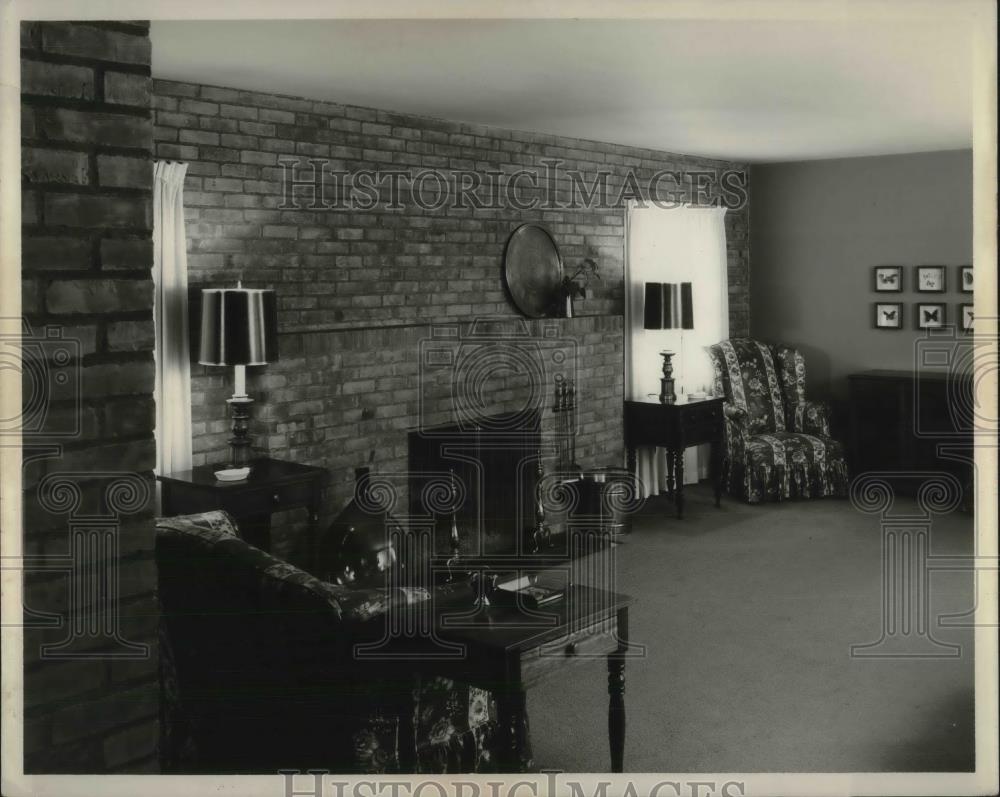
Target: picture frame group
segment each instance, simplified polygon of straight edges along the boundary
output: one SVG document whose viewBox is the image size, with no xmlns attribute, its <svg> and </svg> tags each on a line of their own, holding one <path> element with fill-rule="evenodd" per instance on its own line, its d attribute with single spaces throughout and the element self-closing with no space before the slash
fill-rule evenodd
<svg viewBox="0 0 1000 797">
<path fill-rule="evenodd" d="M 948 265 L 920 265 L 912 267 L 912 289 L 919 294 L 942 294 L 948 290 Z M 944 328 L 948 323 L 948 307 L 945 301 L 921 301 L 913 304 L 913 328 L 917 330 L 931 330 Z M 879 265 L 872 268 L 872 290 L 879 294 L 900 294 L 906 289 L 906 273 L 908 267 L 900 265 Z M 905 328 L 904 305 L 899 301 L 880 301 L 872 303 L 873 327 L 880 330 L 900 330 Z M 973 306 L 971 301 L 955 304 L 956 316 L 953 323 L 963 332 L 973 332 Z M 955 290 L 961 293 L 973 293 L 973 268 L 970 264 L 955 267 Z"/>
<path fill-rule="evenodd" d="M 947 276 L 948 267 L 941 265 L 912 266 L 914 291 L 921 293 L 946 293 L 948 283 Z M 899 293 L 905 290 L 905 267 L 900 265 L 883 265 L 872 267 L 873 290 L 878 293 Z M 973 293 L 973 270 L 971 265 L 956 266 L 957 285 L 960 292 Z"/>
<path fill-rule="evenodd" d="M 920 302 L 914 304 L 914 328 L 918 330 L 940 329 L 946 327 L 948 314 L 946 302 Z M 873 325 L 875 329 L 894 330 L 904 330 L 904 304 L 900 302 L 874 302 L 873 307 Z M 973 304 L 960 302 L 957 306 L 957 323 L 960 330 L 966 332 L 972 332 L 974 323 Z"/>
</svg>

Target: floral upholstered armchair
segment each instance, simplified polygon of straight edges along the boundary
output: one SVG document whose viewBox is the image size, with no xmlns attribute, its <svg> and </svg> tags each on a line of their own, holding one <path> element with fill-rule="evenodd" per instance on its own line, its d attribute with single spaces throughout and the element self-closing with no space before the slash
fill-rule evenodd
<svg viewBox="0 0 1000 797">
<path fill-rule="evenodd" d="M 453 772 L 494 772 L 499 759 L 496 703 L 490 692 L 442 677 L 415 677 L 411 666 L 355 661 L 355 643 L 381 639 L 386 626 L 380 620 L 391 607 L 430 599 L 427 590 L 383 587 L 355 588 L 325 582 L 240 540 L 235 522 L 223 511 L 158 519 L 156 551 L 160 608 L 161 766 L 164 773 L 274 773 L 281 769 L 326 769 L 336 773 Z M 518 751 L 523 769 L 531 769 L 530 742 Z"/>
<path fill-rule="evenodd" d="M 848 487 L 848 474 L 842 445 L 831 437 L 828 406 L 805 399 L 805 368 L 803 355 L 795 349 L 781 344 L 772 346 L 746 337 L 724 341 L 709 348 L 715 372 L 715 393 L 724 396 L 725 439 L 724 488 L 751 503 L 801 497 L 846 496 Z"/>
</svg>

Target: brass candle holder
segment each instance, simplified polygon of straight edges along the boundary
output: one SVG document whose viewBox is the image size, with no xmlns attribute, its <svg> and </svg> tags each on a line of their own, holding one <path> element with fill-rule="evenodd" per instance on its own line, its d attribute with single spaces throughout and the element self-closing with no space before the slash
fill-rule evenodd
<svg viewBox="0 0 1000 797">
<path fill-rule="evenodd" d="M 677 398 L 675 391 L 675 381 L 673 377 L 673 367 L 671 358 L 675 353 L 671 351 L 661 351 L 660 353 L 663 358 L 662 375 L 660 380 L 661 384 L 661 388 L 659 398 L 660 403 L 671 405 L 676 404 Z"/>
</svg>

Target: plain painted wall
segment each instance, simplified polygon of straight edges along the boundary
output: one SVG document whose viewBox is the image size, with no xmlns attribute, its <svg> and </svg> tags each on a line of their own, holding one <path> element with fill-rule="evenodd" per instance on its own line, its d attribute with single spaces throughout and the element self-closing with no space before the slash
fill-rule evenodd
<svg viewBox="0 0 1000 797">
<path fill-rule="evenodd" d="M 814 398 L 846 396 L 846 374 L 874 368 L 912 369 L 914 344 L 920 333 L 914 327 L 916 301 L 945 301 L 948 324 L 957 321 L 957 303 L 971 301 L 971 295 L 957 291 L 957 266 L 972 263 L 972 155 L 970 149 L 916 154 L 760 165 L 751 168 L 751 244 L 750 295 L 752 336 L 763 340 L 788 342 L 800 348 L 806 356 L 808 390 Z M 946 294 L 916 294 L 913 265 L 942 264 L 948 266 Z M 904 303 L 904 330 L 886 331 L 872 329 L 872 303 L 877 299 Z M 877 265 L 905 265 L 904 292 L 875 294 L 872 288 L 872 268 Z"/>
</svg>

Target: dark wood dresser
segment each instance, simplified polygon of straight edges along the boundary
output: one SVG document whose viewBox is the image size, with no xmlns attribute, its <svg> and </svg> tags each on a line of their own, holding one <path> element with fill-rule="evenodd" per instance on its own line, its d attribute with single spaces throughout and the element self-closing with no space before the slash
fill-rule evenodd
<svg viewBox="0 0 1000 797">
<path fill-rule="evenodd" d="M 849 375 L 850 447 L 849 452 L 852 476 L 868 471 L 896 472 L 944 471 L 956 475 L 966 487 L 971 485 L 971 464 L 962 457 L 972 458 L 972 416 L 968 409 L 971 398 L 971 380 L 962 375 L 935 370 L 925 371 L 879 370 L 861 372 Z"/>
</svg>

